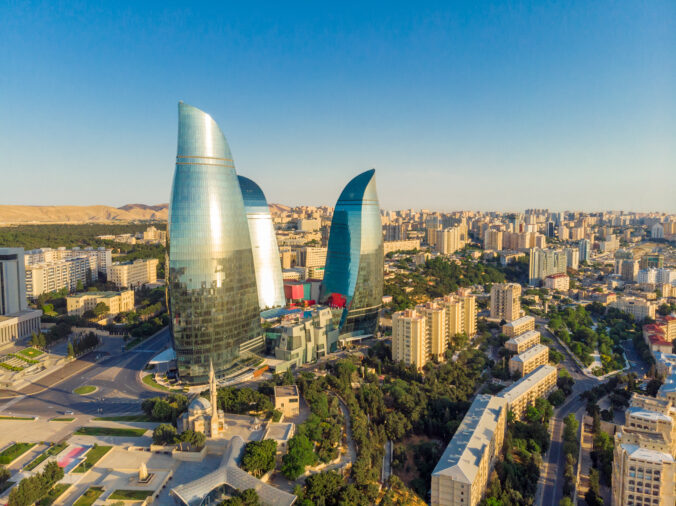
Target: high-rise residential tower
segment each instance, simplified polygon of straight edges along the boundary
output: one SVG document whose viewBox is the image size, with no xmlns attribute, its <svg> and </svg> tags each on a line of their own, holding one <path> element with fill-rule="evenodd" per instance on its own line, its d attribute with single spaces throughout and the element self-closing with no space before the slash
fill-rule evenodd
<svg viewBox="0 0 676 506">
<path fill-rule="evenodd" d="M 260 187 L 252 180 L 242 176 L 238 176 L 239 184 L 241 189 L 249 227 L 256 277 L 259 304 L 262 309 L 284 306 L 286 302 L 284 291 L 279 251 L 275 232 L 269 208 L 264 194 Z"/>
<path fill-rule="evenodd" d="M 341 333 L 371 334 L 375 333 L 378 320 L 378 313 L 382 305 L 383 283 L 383 266 L 384 260 L 381 218 L 376 188 L 375 170 L 369 170 L 353 178 L 344 189 L 337 202 L 332 219 L 326 264 L 320 299 L 334 307 L 342 307 L 343 311 L 340 323 Z"/>
<path fill-rule="evenodd" d="M 244 202 L 227 141 L 215 121 L 206 112 L 179 102 L 178 150 L 171 196 L 168 231 L 169 235 L 168 303 L 171 319 L 171 329 L 179 374 L 186 383 L 207 383 L 212 362 L 216 376 L 223 376 L 237 369 L 238 359 L 247 352 L 261 350 L 264 344 L 261 328 L 254 262 Z"/>
</svg>

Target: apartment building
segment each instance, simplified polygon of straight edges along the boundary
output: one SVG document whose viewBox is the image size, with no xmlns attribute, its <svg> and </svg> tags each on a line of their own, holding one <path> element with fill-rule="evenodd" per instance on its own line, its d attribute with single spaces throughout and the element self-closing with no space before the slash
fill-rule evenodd
<svg viewBox="0 0 676 506">
<path fill-rule="evenodd" d="M 566 274 L 561 273 L 545 277 L 543 284 L 544 288 L 560 291 L 565 291 L 569 290 L 570 284 L 570 277 Z"/>
<path fill-rule="evenodd" d="M 132 262 L 114 263 L 111 268 L 109 280 L 114 283 L 117 287 L 126 288 L 138 287 L 148 283 L 155 283 L 157 279 L 156 271 L 157 272 L 158 259 L 139 259 Z"/>
<path fill-rule="evenodd" d="M 655 319 L 657 305 L 653 302 L 641 298 L 633 297 L 622 297 L 610 303 L 609 306 L 633 315 L 635 320 L 639 321 L 639 322 L 647 318 Z"/>
<path fill-rule="evenodd" d="M 319 247 L 304 247 L 299 250 L 299 260 L 298 264 L 307 268 L 325 266 L 328 249 Z"/>
<path fill-rule="evenodd" d="M 516 283 L 497 283 L 492 285 L 490 297 L 490 317 L 496 319 L 511 321 L 519 318 L 521 311 L 520 296 L 521 298 L 521 286 Z"/>
<path fill-rule="evenodd" d="M 529 284 L 534 285 L 538 285 L 547 277 L 555 274 L 566 273 L 568 262 L 565 250 L 561 250 L 537 248 L 530 249 L 529 268 Z"/>
<path fill-rule="evenodd" d="M 61 247 L 56 249 L 48 248 L 43 248 L 27 251 L 25 255 L 25 262 L 26 266 L 39 264 L 56 262 L 73 258 L 80 258 L 84 257 L 89 259 L 89 279 L 93 281 L 97 281 L 99 273 L 107 279 L 108 272 L 112 263 L 112 250 L 102 247 L 96 249 L 91 247 L 82 249 L 78 247 L 68 249 Z"/>
<path fill-rule="evenodd" d="M 422 304 L 415 307 L 416 313 L 425 318 L 425 362 L 431 358 L 438 360 L 443 360 L 445 352 L 447 348 L 447 325 L 446 318 L 447 316 L 445 307 L 441 304 L 433 301 Z"/>
<path fill-rule="evenodd" d="M 394 361 L 399 361 L 409 365 L 414 365 L 418 370 L 422 369 L 428 360 L 426 338 L 426 318 L 415 310 L 406 310 L 395 312 L 392 317 L 392 357 Z"/>
<path fill-rule="evenodd" d="M 673 506 L 676 502 L 676 410 L 671 399 L 664 397 L 659 391 L 657 399 L 636 394 L 632 395 L 624 426 L 615 435 L 612 483 L 612 506 L 636 506 L 640 505 Z"/>
<path fill-rule="evenodd" d="M 134 293 L 132 289 L 118 292 L 85 292 L 65 297 L 68 315 L 82 316 L 87 311 L 94 310 L 98 303 L 104 303 L 109 309 L 108 314 L 113 316 L 123 312 L 134 310 Z"/>
<path fill-rule="evenodd" d="M 69 291 L 75 291 L 79 281 L 83 286 L 91 282 L 92 262 L 96 262 L 90 257 L 74 257 L 65 259 L 41 263 L 27 264 L 25 268 L 26 286 L 26 294 L 28 298 L 33 299 L 37 298 L 41 294 L 60 290 L 65 288 Z"/>
<path fill-rule="evenodd" d="M 540 332 L 535 330 L 530 330 L 511 338 L 505 342 L 505 348 L 514 353 L 519 354 L 532 347 L 540 343 Z"/>
<path fill-rule="evenodd" d="M 522 377 L 527 375 L 540 366 L 547 364 L 549 359 L 549 348 L 542 344 L 538 344 L 513 357 L 509 360 L 509 370 L 512 375 L 517 374 Z"/>
<path fill-rule="evenodd" d="M 511 410 L 514 415 L 516 420 L 521 420 L 525 414 L 528 407 L 533 406 L 538 398 L 545 398 L 557 388 L 557 368 L 547 364 L 540 366 L 501 392 L 498 396 L 506 401 L 508 410 Z"/>
<path fill-rule="evenodd" d="M 446 255 L 451 254 L 465 247 L 468 239 L 468 231 L 466 225 L 456 225 L 458 226 L 437 230 L 436 235 L 436 242 L 435 246 L 437 251 Z"/>
<path fill-rule="evenodd" d="M 397 251 L 409 251 L 416 250 L 420 249 L 420 239 L 407 239 L 409 240 L 389 241 L 384 241 L 383 246 L 384 255 L 388 255 L 386 254 Z"/>
<path fill-rule="evenodd" d="M 499 230 L 489 229 L 484 232 L 484 249 L 489 250 L 501 251 L 503 248 L 503 232 Z"/>
<path fill-rule="evenodd" d="M 509 337 L 514 337 L 527 332 L 535 329 L 535 318 L 532 316 L 524 316 L 522 317 L 507 323 L 502 326 L 502 332 Z"/>
<path fill-rule="evenodd" d="M 502 449 L 506 422 L 506 402 L 500 398 L 481 394 L 476 396 L 466 415 L 445 450 L 432 473 L 431 484 L 431 505 L 436 506 L 474 506 L 480 502 L 490 477 L 494 464 Z"/>
</svg>

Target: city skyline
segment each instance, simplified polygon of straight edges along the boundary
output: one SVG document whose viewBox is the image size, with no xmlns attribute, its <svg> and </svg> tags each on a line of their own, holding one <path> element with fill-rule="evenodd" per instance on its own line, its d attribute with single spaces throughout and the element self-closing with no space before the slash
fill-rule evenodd
<svg viewBox="0 0 676 506">
<path fill-rule="evenodd" d="M 1 42 L 14 50 L 7 55 L 0 109 L 13 120 L 0 125 L 0 144 L 6 156 L 0 174 L 12 184 L 0 187 L 0 203 L 22 205 L 121 205 L 133 202 L 159 203 L 168 201 L 172 160 L 166 156 L 175 140 L 171 107 L 180 98 L 212 112 L 235 145 L 241 170 L 255 180 L 267 180 L 268 201 L 288 205 L 332 205 L 342 181 L 372 167 L 377 170 L 383 208 L 512 210 L 530 208 L 675 212 L 671 190 L 676 182 L 676 155 L 671 140 L 676 134 L 676 66 L 668 52 L 676 44 L 675 5 L 656 1 L 649 9 L 623 4 L 545 6 L 525 4 L 429 6 L 423 9 L 396 4 L 386 12 L 376 7 L 346 5 L 338 12 L 322 6 L 286 11 L 273 5 L 245 10 L 207 6 L 181 9 L 154 5 L 1 7 Z M 89 190 L 94 173 L 106 177 L 106 196 L 98 196 Z M 641 182 L 649 191 L 635 191 Z M 200 38 L 189 34 L 199 28 Z"/>
</svg>

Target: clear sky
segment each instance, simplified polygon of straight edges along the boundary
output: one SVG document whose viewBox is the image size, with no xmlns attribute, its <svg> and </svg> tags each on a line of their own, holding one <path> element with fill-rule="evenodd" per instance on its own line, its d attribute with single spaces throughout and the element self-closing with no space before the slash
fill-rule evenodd
<svg viewBox="0 0 676 506">
<path fill-rule="evenodd" d="M 676 213 L 676 1 L 456 2 L 226 2 L 18 2 L 7 0 L 0 7 L 0 203 L 33 205 L 159 203 L 168 201 L 176 149 L 177 103 L 180 99 L 212 114 L 230 143 L 238 173 L 258 181 L 271 203 L 333 205 L 345 183 L 360 171 L 375 167 L 382 208 L 404 208 L 510 210 L 529 208 L 658 210 Z"/>
</svg>

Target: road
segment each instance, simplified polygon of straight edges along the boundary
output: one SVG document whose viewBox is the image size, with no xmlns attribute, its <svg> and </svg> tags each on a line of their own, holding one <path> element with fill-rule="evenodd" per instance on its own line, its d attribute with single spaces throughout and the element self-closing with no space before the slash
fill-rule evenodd
<svg viewBox="0 0 676 506">
<path fill-rule="evenodd" d="M 565 360 L 561 363 L 568 370 L 575 381 L 573 391 L 564 404 L 556 409 L 550 423 L 551 444 L 549 450 L 545 455 L 536 493 L 536 504 L 540 506 L 558 506 L 562 496 L 562 489 L 564 481 L 565 459 L 563 452 L 563 419 L 570 413 L 574 413 L 580 423 L 585 412 L 586 401 L 580 398 L 581 393 L 588 390 L 601 383 L 598 379 L 589 377 L 583 374 L 580 369 L 565 350 L 548 330 L 542 326 L 538 329 L 543 336 L 552 339 L 554 347 L 565 355 Z M 640 378 L 645 374 L 646 368 L 630 341 L 623 343 L 631 367 L 630 372 L 636 372 Z M 546 320 L 537 319 L 536 323 L 543 324 Z"/>
<path fill-rule="evenodd" d="M 103 415 L 139 412 L 142 399 L 157 396 L 158 392 L 150 391 L 138 379 L 138 375 L 148 361 L 167 346 L 169 342 L 169 333 L 168 328 L 138 346 L 135 350 L 123 351 L 120 345 L 113 350 L 107 347 L 107 351 L 97 351 L 73 363 L 74 367 L 89 366 L 83 372 L 76 371 L 72 376 L 55 384 L 48 377 L 41 380 L 42 387 L 53 385 L 38 393 L 34 393 L 29 389 L 23 392 L 24 396 L 11 399 L 0 400 L 0 411 L 5 415 L 10 414 L 33 415 L 44 417 L 63 415 L 67 410 L 77 414 L 95 415 L 101 407 Z M 98 389 L 95 393 L 83 396 L 72 393 L 74 389 L 84 385 L 92 385 Z M 97 354 L 103 356 L 91 366 L 88 362 L 94 361 Z M 56 381 L 63 378 L 51 378 Z"/>
</svg>

